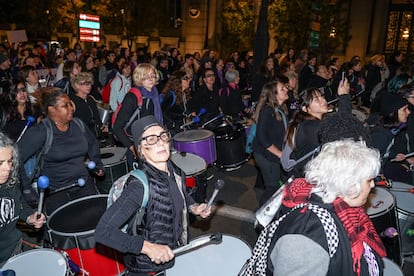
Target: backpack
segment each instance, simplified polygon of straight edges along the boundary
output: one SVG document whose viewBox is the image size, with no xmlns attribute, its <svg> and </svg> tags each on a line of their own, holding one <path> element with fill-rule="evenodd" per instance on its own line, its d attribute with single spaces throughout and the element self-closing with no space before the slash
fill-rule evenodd
<svg viewBox="0 0 414 276">
<path fill-rule="evenodd" d="M 108 194 L 107 207 L 108 208 L 120 197 L 124 189 L 128 184 L 127 180 L 132 176 L 138 179 L 142 184 L 144 188 L 144 193 L 140 209 L 138 210 L 133 218 L 133 224 L 125 224 L 121 231 L 126 233 L 130 230 L 132 230 L 133 235 L 137 235 L 136 228 L 135 226 L 140 225 L 143 217 L 145 213 L 145 209 L 148 202 L 149 196 L 149 189 L 148 178 L 142 170 L 134 168 L 135 169 L 117 179 L 113 184 Z"/>
<path fill-rule="evenodd" d="M 130 118 L 124 128 L 125 133 L 126 131 L 129 127 L 135 120 L 136 118 L 140 118 L 140 114 L 143 103 L 143 100 L 142 95 L 139 89 L 135 87 L 132 87 L 128 92 L 128 93 L 132 93 L 136 96 L 137 100 L 137 104 L 138 108 L 135 110 L 133 114 Z M 112 116 L 111 121 L 112 126 L 114 125 L 118 114 L 122 106 L 122 103 L 120 103 L 115 111 Z M 126 134 L 129 136 L 131 135 Z"/>
<path fill-rule="evenodd" d="M 42 148 L 42 149 L 24 163 L 24 167 L 26 172 L 26 174 L 30 181 L 29 183 L 32 183 L 38 178 L 43 167 L 43 156 L 47 154 L 51 147 L 53 140 L 53 132 L 52 125 L 50 119 L 46 118 L 41 121 L 45 128 L 46 132 L 46 139 Z M 83 134 L 85 131 L 85 126 L 83 122 L 78 118 L 74 117 L 73 120 L 79 127 Z"/>
<path fill-rule="evenodd" d="M 110 100 L 111 88 L 112 81 L 119 76 L 115 76 L 115 77 L 109 80 L 102 90 L 102 102 L 108 104 Z M 120 78 L 121 82 L 121 86 L 120 90 L 122 89 L 123 85 L 123 81 L 121 77 Z"/>
<path fill-rule="evenodd" d="M 247 154 L 251 154 L 253 152 L 252 145 L 254 139 L 256 135 L 256 123 L 253 123 L 250 128 L 249 134 L 248 135 L 246 139 L 245 151 Z"/>
</svg>

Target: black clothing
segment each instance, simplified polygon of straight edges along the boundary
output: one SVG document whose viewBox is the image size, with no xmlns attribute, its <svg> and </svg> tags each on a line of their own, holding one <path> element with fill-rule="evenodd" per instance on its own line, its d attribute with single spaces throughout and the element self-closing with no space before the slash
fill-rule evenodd
<svg viewBox="0 0 414 276">
<path fill-rule="evenodd" d="M 75 110 L 73 116 L 81 119 L 85 124 L 92 132 L 95 136 L 97 138 L 102 135 L 101 130 L 102 124 L 95 100 L 89 95 L 84 99 L 76 95 L 70 95 L 70 99 L 74 102 L 75 106 Z"/>
<path fill-rule="evenodd" d="M 298 89 L 299 93 L 309 87 L 308 84 L 314 74 L 315 69 L 312 65 L 311 67 L 309 64 L 305 66 L 300 72 L 298 81 L 299 83 Z"/>
<path fill-rule="evenodd" d="M 164 123 L 167 128 L 171 133 L 172 136 L 181 131 L 180 126 L 184 125 L 184 119 L 188 113 L 187 108 L 187 101 L 185 98 L 179 105 L 177 102 L 177 96 L 176 91 L 170 90 L 164 97 L 161 103 L 161 107 L 163 112 Z"/>
<path fill-rule="evenodd" d="M 90 186 L 94 184 L 88 179 L 90 178 L 88 170 L 85 164 L 85 157 L 88 156 L 90 160 L 96 162 L 96 170 L 103 169 L 103 165 L 100 158 L 100 153 L 99 144 L 91 131 L 86 126 L 83 132 L 77 124 L 72 120 L 67 131 L 63 132 L 58 129 L 52 121 L 53 139 L 49 152 L 43 156 L 43 166 L 39 174 L 49 177 L 49 191 L 53 191 L 60 188 L 67 187 L 75 183 L 81 178 L 86 181 L 86 185 L 82 188 L 76 187 L 72 188 L 67 191 L 74 191 L 79 189 L 79 197 L 97 193 Z M 29 128 L 18 144 L 20 157 L 22 164 L 42 149 L 45 142 L 47 133 L 44 124 L 40 124 L 33 127 Z M 30 184 L 23 166 L 21 166 L 20 173 L 23 185 L 23 189 L 29 189 Z M 67 199 L 66 201 L 58 202 L 58 205 L 63 205 L 71 200 Z M 54 211 L 50 207 L 48 213 Z M 46 204 L 48 205 L 48 198 L 46 198 Z M 55 205 L 53 201 L 49 205 Z"/>
<path fill-rule="evenodd" d="M 219 102 L 223 113 L 230 116 L 234 119 L 235 119 L 241 115 L 244 111 L 245 106 L 244 105 L 242 100 L 242 96 L 239 89 L 237 85 L 228 84 L 227 86 L 222 89 L 219 93 Z"/>
<path fill-rule="evenodd" d="M 277 120 L 276 115 L 274 109 L 268 106 L 264 106 L 260 112 L 257 124 L 256 132 L 256 136 L 253 141 L 253 151 L 260 154 L 266 158 L 271 161 L 279 161 L 278 157 L 268 151 L 267 148 L 274 145 L 281 150 L 284 137 L 285 133 L 285 128 L 283 120 Z"/>
<path fill-rule="evenodd" d="M 12 75 L 10 71 L 11 70 L 1 70 L 0 68 L 0 94 L 4 94 L 9 93 L 12 83 L 13 79 Z"/>
<path fill-rule="evenodd" d="M 203 107 L 206 109 L 205 115 L 202 116 L 205 121 L 214 117 L 219 114 L 219 98 L 217 90 L 212 91 L 205 85 L 203 85 L 195 92 L 190 103 L 190 113 L 194 111 L 197 115 Z"/>
<path fill-rule="evenodd" d="M 167 245 L 173 249 L 185 244 L 188 242 L 188 232 L 187 225 L 188 219 L 187 214 L 183 214 L 183 210 L 187 210 L 187 207 L 195 203 L 187 194 L 185 190 L 185 175 L 176 167 L 172 163 L 168 162 L 168 166 L 169 174 L 158 170 L 147 163 L 143 162 L 143 170 L 148 177 L 150 193 L 145 215 L 142 223 L 137 227 L 139 235 L 135 236 L 130 233 L 123 233 L 120 229 L 135 213 L 141 207 L 143 192 L 143 186 L 134 178 L 130 178 L 128 183 L 120 197 L 104 214 L 101 219 L 96 228 L 95 235 L 95 241 L 114 248 L 119 251 L 125 253 L 125 261 L 126 269 L 134 273 L 140 273 L 157 272 L 162 271 L 173 266 L 175 260 L 162 264 L 158 265 L 152 262 L 147 255 L 141 254 L 142 247 L 145 240 L 154 243 Z M 181 179 L 181 183 L 176 183 L 177 179 Z"/>
<path fill-rule="evenodd" d="M 15 227 L 19 219 L 26 220 L 26 218 L 34 212 L 23 199 L 20 190 L 20 185 L 15 185 L 9 188 L 8 184 L 0 185 L 0 249 L 0 264 L 6 261 L 10 258 L 21 238 L 21 232 Z"/>
<path fill-rule="evenodd" d="M 116 139 L 120 141 L 122 145 L 126 147 L 126 148 L 130 148 L 133 144 L 133 142 L 124 131 L 124 128 L 138 107 L 137 97 L 132 93 L 126 93 L 123 101 L 122 102 L 122 106 L 119 111 L 116 118 L 115 122 L 113 126 L 113 132 Z M 143 97 L 143 103 L 140 112 L 140 118 L 149 115 L 154 115 L 154 107 L 153 102 L 149 99 Z M 127 130 L 128 133 L 131 133 L 130 126 Z"/>
</svg>

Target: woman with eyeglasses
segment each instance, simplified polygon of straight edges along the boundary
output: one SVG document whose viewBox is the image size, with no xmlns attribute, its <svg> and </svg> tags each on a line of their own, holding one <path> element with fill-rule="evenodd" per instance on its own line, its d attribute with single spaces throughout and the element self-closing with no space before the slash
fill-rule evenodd
<svg viewBox="0 0 414 276">
<path fill-rule="evenodd" d="M 95 162 L 96 166 L 94 170 L 98 175 L 103 175 L 103 165 L 100 158 L 100 153 L 99 144 L 93 133 L 90 130 L 80 119 L 73 117 L 74 109 L 72 102 L 67 94 L 61 89 L 57 88 L 47 87 L 40 90 L 41 101 L 45 118 L 42 123 L 28 129 L 19 142 L 17 143 L 22 164 L 42 150 L 47 141 L 48 135 L 51 132 L 53 136 L 52 142 L 48 151 L 42 155 L 42 166 L 40 166 L 40 174 L 49 177 L 49 186 L 46 194 L 45 203 L 46 214 L 50 214 L 59 207 L 69 202 L 81 197 L 98 194 L 85 162 L 85 158 Z M 37 194 L 33 190 L 29 179 L 23 167 L 20 171 L 22 179 L 22 186 L 26 199 L 31 202 L 36 202 L 37 198 Z M 82 185 L 79 179 L 83 179 L 86 183 Z"/>
<path fill-rule="evenodd" d="M 310 88 L 303 91 L 299 94 L 299 106 L 287 129 L 284 143 L 288 143 L 293 150 L 290 156 L 292 159 L 297 160 L 309 153 L 319 146 L 320 142 L 318 134 L 321 122 L 325 117 L 328 112 L 328 107 L 327 102 L 321 91 L 316 88 Z M 340 83 L 338 88 L 339 102 L 339 112 L 351 114 L 351 101 L 349 93 L 349 85 L 346 78 L 345 81 Z M 296 177 L 303 177 L 305 164 L 313 157 L 311 156 L 296 165 L 291 173 Z"/>
<path fill-rule="evenodd" d="M 71 85 L 74 89 L 76 94 L 74 95 L 68 95 L 73 103 L 74 112 L 73 116 L 81 119 L 85 124 L 94 134 L 96 138 L 102 137 L 102 133 L 103 125 L 100 119 L 99 112 L 97 108 L 97 105 L 94 99 L 90 94 L 92 89 L 93 81 L 93 75 L 88 72 L 80 72 L 79 74 L 71 76 Z"/>
<path fill-rule="evenodd" d="M 148 178 L 149 196 L 144 217 L 140 225 L 135 225 L 138 235 L 131 234 L 133 230 L 129 229 L 126 233 L 121 230 L 124 224 L 128 223 L 141 206 L 142 198 L 144 193 L 143 186 L 134 176 L 129 178 L 121 195 L 102 216 L 95 230 L 95 241 L 113 248 L 124 254 L 124 262 L 126 267 L 125 276 L 134 276 L 164 275 L 165 270 L 174 265 L 174 256 L 173 249 L 188 244 L 189 240 L 188 230 L 189 224 L 188 212 L 205 218 L 210 215 L 211 209 L 205 204 L 196 204 L 192 198 L 186 193 L 185 184 L 185 174 L 169 160 L 170 154 L 170 143 L 171 137 L 169 133 L 154 116 L 147 116 L 134 122 L 132 129 L 134 144 L 138 153 L 143 161 L 141 168 Z"/>
<path fill-rule="evenodd" d="M 10 93 L 6 96 L 2 98 L 2 105 L 5 110 L 6 119 L 6 123 L 3 130 L 13 141 L 16 141 L 22 132 L 29 120 L 34 120 L 27 126 L 30 127 L 36 124 L 36 119 L 40 116 L 40 112 L 35 112 L 35 109 L 31 103 L 24 81 L 17 81 L 15 85 L 11 89 Z"/>
<path fill-rule="evenodd" d="M 179 128 L 185 123 L 185 119 L 189 113 L 188 102 L 191 98 L 190 91 L 190 82 L 192 78 L 192 75 L 189 75 L 185 70 L 181 70 L 175 72 L 171 75 L 162 92 L 161 99 L 161 107 L 163 111 L 165 125 L 170 132 L 174 135 L 182 130 Z"/>
<path fill-rule="evenodd" d="M 190 103 L 190 109 L 193 116 L 195 116 L 199 113 L 201 109 L 205 109 L 205 115 L 201 117 L 202 121 L 207 121 L 213 118 L 218 115 L 221 111 L 219 104 L 219 99 L 218 90 L 215 86 L 216 76 L 213 68 L 207 68 L 201 73 L 203 81 L 203 85 L 193 94 L 192 99 Z"/>
<path fill-rule="evenodd" d="M 142 105 L 140 108 L 137 96 L 131 92 L 126 93 L 113 126 L 113 134 L 116 140 L 118 140 L 122 145 L 128 149 L 127 156 L 128 165 L 132 168 L 133 160 L 138 157 L 134 147 L 131 132 L 131 126 L 133 121 L 148 115 L 154 115 L 155 117 L 162 126 L 163 122 L 163 116 L 159 98 L 159 94 L 156 85 L 160 79 L 158 72 L 154 66 L 148 63 L 140 63 L 135 69 L 132 76 L 135 88 L 137 88 L 142 97 Z M 138 108 L 139 110 L 139 114 L 135 113 Z"/>
</svg>

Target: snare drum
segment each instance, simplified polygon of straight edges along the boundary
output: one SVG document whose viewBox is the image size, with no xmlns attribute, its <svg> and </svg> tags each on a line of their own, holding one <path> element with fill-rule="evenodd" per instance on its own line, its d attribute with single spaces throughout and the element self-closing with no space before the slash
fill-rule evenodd
<svg viewBox="0 0 414 276">
<path fill-rule="evenodd" d="M 405 183 L 397 182 L 393 182 L 392 187 L 399 189 L 405 189 L 408 191 L 396 191 L 390 190 L 396 199 L 397 210 L 400 229 L 400 233 L 402 246 L 402 251 L 403 255 L 410 255 L 414 254 L 414 195 L 407 190 L 413 188 L 414 186 Z"/>
<path fill-rule="evenodd" d="M 401 252 L 400 235 L 396 235 L 395 237 L 386 237 L 381 235 L 387 228 L 392 227 L 399 231 L 397 216 L 394 197 L 392 194 L 383 188 L 379 188 L 377 187 L 371 191 L 366 204 L 366 211 L 368 215 L 372 221 L 377 232 L 379 234 L 387 252 L 387 256 L 395 262 L 401 265 Z"/>
<path fill-rule="evenodd" d="M 199 130 L 190 130 L 178 133 L 173 137 L 173 143 L 175 149 L 181 152 L 193 153 L 201 157 L 205 160 L 208 165 L 212 164 L 217 159 L 216 152 L 216 146 L 213 132 L 208 130 L 201 129 Z"/>
<path fill-rule="evenodd" d="M 68 264 L 66 259 L 60 252 L 50 249 L 34 249 L 22 253 L 17 255 L 10 258 L 0 270 L 13 270 L 17 276 L 32 275 L 42 275 L 65 276 L 70 275 L 69 272 L 70 272 Z"/>
<path fill-rule="evenodd" d="M 90 276 L 113 275 L 117 275 L 125 269 L 121 262 L 122 256 L 118 252 L 102 245 L 95 245 L 94 233 L 96 226 L 107 207 L 107 195 L 95 195 L 78 199 L 68 203 L 55 210 L 50 216 L 47 221 L 47 232 L 49 240 L 54 247 L 66 251 L 73 262 L 77 264 L 83 269 L 88 272 Z M 42 274 L 45 275 L 55 275 L 53 274 Z"/>
<path fill-rule="evenodd" d="M 105 176 L 101 178 L 98 177 L 97 183 L 97 187 L 101 193 L 108 194 L 110 189 L 115 181 L 120 177 L 124 175 L 128 172 L 128 167 L 125 155 L 128 149 L 120 147 L 108 147 L 106 148 L 101 148 L 100 150 L 101 156 L 101 160 L 104 165 Z"/>
<path fill-rule="evenodd" d="M 221 244 L 208 244 L 200 248 L 197 248 L 190 252 L 176 257 L 174 266 L 166 271 L 166 276 L 180 276 L 185 275 L 200 276 L 223 275 L 237 275 L 248 258 L 250 258 L 252 253 L 249 245 L 244 241 L 231 235 L 223 234 Z"/>
<path fill-rule="evenodd" d="M 196 202 L 205 202 L 206 194 L 206 189 L 207 185 L 206 174 L 207 164 L 205 160 L 199 156 L 191 153 L 187 153 L 173 152 L 170 157 L 171 161 L 175 164 L 185 173 L 186 177 L 186 185 L 188 194 L 193 197 Z"/>
<path fill-rule="evenodd" d="M 400 267 L 395 263 L 389 259 L 387 258 L 383 258 L 384 263 L 384 267 L 383 276 L 404 276 L 404 275 Z"/>
<path fill-rule="evenodd" d="M 195 177 L 205 171 L 207 167 L 205 160 L 197 155 L 190 153 L 185 153 L 173 152 L 170 157 L 171 161 L 175 164 L 185 173 L 186 177 L 186 188 L 194 188 L 196 185 L 195 181 Z"/>
</svg>

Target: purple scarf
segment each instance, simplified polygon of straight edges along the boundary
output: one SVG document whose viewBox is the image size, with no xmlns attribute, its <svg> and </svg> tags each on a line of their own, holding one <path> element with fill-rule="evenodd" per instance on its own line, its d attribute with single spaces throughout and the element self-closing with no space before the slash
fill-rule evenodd
<svg viewBox="0 0 414 276">
<path fill-rule="evenodd" d="M 157 89 L 154 85 L 150 92 L 145 88 L 143 86 L 139 86 L 139 88 L 141 92 L 143 97 L 146 98 L 151 99 L 152 103 L 153 101 L 154 109 L 154 115 L 157 120 L 162 124 L 163 124 L 163 116 L 161 107 L 160 103 L 159 94 Z"/>
</svg>

